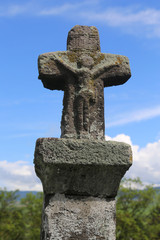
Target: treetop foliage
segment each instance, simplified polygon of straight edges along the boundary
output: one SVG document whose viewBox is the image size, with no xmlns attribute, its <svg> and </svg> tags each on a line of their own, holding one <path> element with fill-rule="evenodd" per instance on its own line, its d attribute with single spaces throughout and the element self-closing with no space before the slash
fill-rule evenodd
<svg viewBox="0 0 160 240">
<path fill-rule="evenodd" d="M 31 194 L 33 193 L 28 193 L 25 198 L 23 198 L 19 201 L 17 201 L 18 197 L 18 190 L 8 192 L 5 188 L 4 190 L 0 190 L 0 239 L 3 240 L 36 240 L 40 239 L 40 235 L 41 217 L 42 208 L 43 194 L 41 193 L 37 193 L 37 195 Z"/>
<path fill-rule="evenodd" d="M 122 181 L 117 199 L 117 240 L 160 240 L 160 192 L 151 185 L 147 186 L 143 185 L 139 178 L 135 179 L 125 179 Z"/>
</svg>

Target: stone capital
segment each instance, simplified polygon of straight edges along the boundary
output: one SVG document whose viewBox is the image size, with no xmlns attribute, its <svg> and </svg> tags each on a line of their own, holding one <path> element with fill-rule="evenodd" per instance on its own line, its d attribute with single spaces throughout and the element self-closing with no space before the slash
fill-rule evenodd
<svg viewBox="0 0 160 240">
<path fill-rule="evenodd" d="M 84 139 L 79 139 L 75 140 L 71 139 L 42 138 L 37 140 L 36 145 L 34 161 L 37 175 L 42 181 L 44 192 L 46 194 L 54 194 L 56 193 L 68 195 L 91 196 L 95 197 L 114 198 L 117 194 L 118 189 L 121 179 L 132 164 L 132 155 L 131 148 L 128 144 L 111 141 L 100 141 Z"/>
</svg>

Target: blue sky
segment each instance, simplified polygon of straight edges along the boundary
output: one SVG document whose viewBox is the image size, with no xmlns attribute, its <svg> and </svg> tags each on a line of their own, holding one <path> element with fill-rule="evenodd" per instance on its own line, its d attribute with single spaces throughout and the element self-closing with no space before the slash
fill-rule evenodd
<svg viewBox="0 0 160 240">
<path fill-rule="evenodd" d="M 160 3 L 156 0 L 135 1 L 121 0 L 87 0 L 77 1 L 31 0 L 15 1 L 7 0 L 0 3 L 0 33 L 1 37 L 0 52 L 0 73 L 1 79 L 0 100 L 0 186 L 9 189 L 38 190 L 42 187 L 36 177 L 33 168 L 33 157 L 36 139 L 40 137 L 59 137 L 62 106 L 63 92 L 44 89 L 38 77 L 37 61 L 38 55 L 47 52 L 66 50 L 67 32 L 75 25 L 95 25 L 99 30 L 102 52 L 125 55 L 129 58 L 132 74 L 131 78 L 125 85 L 105 88 L 105 127 L 106 139 L 113 139 L 119 141 L 126 141 L 132 145 L 134 157 L 133 167 L 127 173 L 126 177 L 134 177 L 138 176 L 146 183 L 152 183 L 160 185 L 160 129 L 159 125 L 160 119 L 160 96 L 159 92 L 160 86 L 159 76 L 160 62 Z"/>
</svg>

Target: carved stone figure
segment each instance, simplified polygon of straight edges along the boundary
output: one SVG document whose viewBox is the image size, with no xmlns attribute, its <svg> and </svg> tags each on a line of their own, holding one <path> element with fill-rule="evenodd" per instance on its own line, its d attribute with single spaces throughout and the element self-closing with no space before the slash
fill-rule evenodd
<svg viewBox="0 0 160 240">
<path fill-rule="evenodd" d="M 119 55 L 100 53 L 100 44 L 98 31 L 96 27 L 81 26 L 77 25 L 72 28 L 68 34 L 67 45 L 67 51 L 60 51 L 41 54 L 38 59 L 39 77 L 42 80 L 44 87 L 53 90 L 64 90 L 63 111 L 61 123 L 61 138 L 75 138 L 104 139 L 104 87 L 123 84 L 129 79 L 131 75 L 128 57 Z"/>
</svg>

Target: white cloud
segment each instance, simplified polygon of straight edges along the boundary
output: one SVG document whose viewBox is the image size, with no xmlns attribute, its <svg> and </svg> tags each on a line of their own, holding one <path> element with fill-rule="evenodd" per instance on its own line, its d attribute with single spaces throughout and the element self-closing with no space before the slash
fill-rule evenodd
<svg viewBox="0 0 160 240">
<path fill-rule="evenodd" d="M 8 173 L 12 173 L 13 175 L 24 176 L 31 176 L 32 174 L 31 170 L 29 165 L 23 165 L 27 163 L 23 161 L 18 161 L 13 163 L 9 163 L 6 161 L 2 161 L 0 162 L 0 166 L 3 170 L 4 168 Z"/>
<path fill-rule="evenodd" d="M 2 188 L 6 187 L 8 191 L 9 190 L 15 190 L 15 189 L 31 191 L 33 190 L 38 191 L 42 191 L 42 186 L 37 177 L 36 176 L 33 166 L 24 161 L 9 162 L 5 160 L 4 161 L 0 161 L 0 183 L 1 183 L 0 187 Z"/>
<path fill-rule="evenodd" d="M 20 5 L 16 4 L 12 4 L 7 6 L 6 4 L 6 6 L 1 4 L 0 9 L 0 17 L 12 17 L 23 14 L 29 13 L 33 10 L 32 5 L 32 3 L 28 3 L 26 4 L 22 4 Z"/>
<path fill-rule="evenodd" d="M 30 0 L 30 2 L 21 4 L 2 5 L 1 3 L 0 8 L 0 17 L 10 17 L 19 15 L 23 14 L 27 14 L 28 16 L 32 15 L 39 16 L 61 16 L 63 13 L 63 16 L 67 17 L 76 16 L 76 17 L 80 15 L 79 13 L 84 11 L 85 7 L 91 5 L 91 0 L 86 0 L 79 2 L 75 3 L 69 3 L 69 0 L 67 3 L 61 4 L 53 3 L 52 6 L 47 6 L 47 4 L 44 5 L 42 2 L 34 1 Z M 93 0 L 92 3 L 93 6 L 97 4 L 98 2 L 97 0 Z"/>
<path fill-rule="evenodd" d="M 103 21 L 112 26 L 125 26 L 136 23 L 146 25 L 159 25 L 160 23 L 160 10 L 154 9 L 148 9 L 142 10 L 135 12 L 134 8 L 128 7 L 118 7 L 120 8 L 115 7 L 113 8 L 109 8 L 101 12 L 93 12 L 92 14 L 88 15 L 88 12 L 84 13 L 84 16 L 88 17 L 90 19 L 94 18 L 94 20 Z"/>
<path fill-rule="evenodd" d="M 54 15 L 52 16 L 56 15 L 60 15 L 66 12 L 74 9 L 78 7 L 77 6 L 76 4 L 65 4 L 60 6 L 59 6 L 44 10 L 43 10 L 38 14 L 43 15 Z"/>
<path fill-rule="evenodd" d="M 71 18 L 69 17 L 73 16 L 77 18 L 77 17 L 81 17 L 81 12 L 82 14 L 84 10 L 89 7 L 92 8 L 92 7 L 95 8 L 99 2 L 98 0 L 86 0 L 79 2 L 69 3 L 69 2 L 62 5 L 55 6 L 48 8 L 46 8 L 39 12 L 39 15 L 52 15 L 50 16 L 62 15 L 62 14 L 66 17 L 67 17 Z"/>
<path fill-rule="evenodd" d="M 160 106 L 158 106 L 151 108 L 143 109 L 128 113 L 118 116 L 115 118 L 119 120 L 110 119 L 107 124 L 107 127 L 110 127 L 124 125 L 128 123 L 134 122 L 138 122 L 149 119 L 154 118 L 160 116 Z"/>
<path fill-rule="evenodd" d="M 138 10 L 133 7 L 116 7 L 112 8 L 109 8 L 102 11 L 95 11 L 89 12 L 87 11 L 82 13 L 82 16 L 93 22 L 102 22 L 102 23 L 112 27 L 118 27 L 122 29 L 126 32 L 134 34 L 145 34 L 145 36 L 150 37 L 160 37 L 160 10 L 152 8 Z"/>
<path fill-rule="evenodd" d="M 90 1 L 92 0 L 84 0 L 80 2 L 75 2 L 73 3 L 68 0 L 66 3 L 62 4 L 53 3 L 52 5 L 48 6 L 43 4 L 43 1 L 39 2 L 30 0 L 30 2 L 18 5 L 14 5 L 14 4 L 7 6 L 1 4 L 0 9 L 0 17 L 9 16 L 15 16 L 23 14 L 39 16 L 62 16 L 66 18 L 71 18 L 83 20 L 87 21 L 88 23 L 95 24 L 99 22 L 104 25 L 108 25 L 108 26 L 120 28 L 122 31 L 133 34 L 140 34 L 149 37 L 160 37 L 160 10 L 153 8 L 137 8 L 134 4 L 123 7 L 104 7 L 101 1 L 96 0 Z"/>
<path fill-rule="evenodd" d="M 133 153 L 133 164 L 130 169 L 126 174 L 126 177 L 134 178 L 139 177 L 146 184 L 152 184 L 159 185 L 160 187 L 160 139 L 156 142 L 152 143 L 148 143 L 144 148 L 140 148 L 139 146 L 135 145 L 133 145 L 130 137 L 123 134 L 120 134 L 113 138 L 106 136 L 106 140 L 112 140 L 116 141 L 125 142 L 131 145 Z"/>
</svg>

